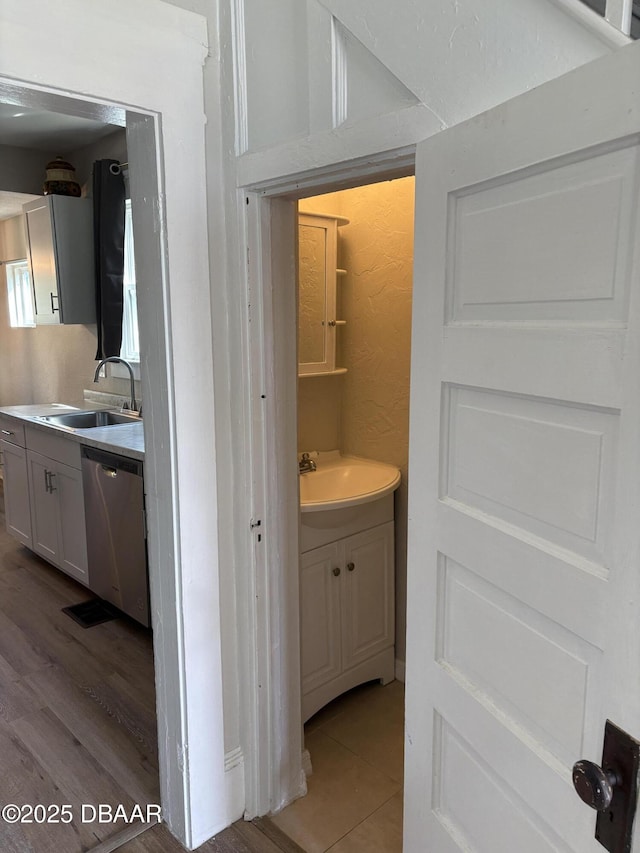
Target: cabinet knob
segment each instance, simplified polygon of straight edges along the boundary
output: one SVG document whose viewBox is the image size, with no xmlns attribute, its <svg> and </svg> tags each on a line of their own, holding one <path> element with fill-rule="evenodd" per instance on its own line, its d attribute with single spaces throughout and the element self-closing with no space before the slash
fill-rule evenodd
<svg viewBox="0 0 640 853">
<path fill-rule="evenodd" d="M 332 571 L 333 575 L 337 577 L 338 576 L 341 574 L 341 571 L 339 567 L 335 567 Z"/>
<path fill-rule="evenodd" d="M 349 572 L 353 572 L 355 569 L 355 564 L 354 562 L 351 562 L 347 563 L 347 568 Z"/>
</svg>

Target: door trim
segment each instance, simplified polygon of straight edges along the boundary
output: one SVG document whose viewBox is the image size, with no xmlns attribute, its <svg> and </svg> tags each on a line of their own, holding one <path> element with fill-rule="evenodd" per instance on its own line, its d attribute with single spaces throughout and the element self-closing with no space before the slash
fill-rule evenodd
<svg viewBox="0 0 640 853">
<path fill-rule="evenodd" d="M 246 774 L 246 817 L 253 817 L 279 810 L 307 791 L 303 766 L 303 731 L 301 715 L 298 560 L 299 501 L 297 463 L 297 335 L 291 333 L 297 322 L 296 273 L 297 199 L 406 176 L 414 173 L 415 145 L 377 153 L 361 160 L 331 164 L 323 169 L 288 175 L 267 185 L 245 188 L 245 227 L 250 303 L 257 308 L 245 320 L 251 371 L 251 458 L 253 518 L 262 519 L 264 536 L 260 546 L 254 541 L 253 583 L 245 592 L 253 612 L 248 622 L 246 643 L 252 687 L 247 703 L 245 768 Z"/>
<path fill-rule="evenodd" d="M 38 8 L 39 31 L 51 35 L 46 44 L 33 38 L 34 1 L 27 0 L 0 15 L 4 48 L 0 60 L 0 93 L 10 103 L 99 118 L 122 126 L 125 110 L 132 110 L 144 123 L 130 152 L 139 165 L 133 210 L 141 225 L 141 242 L 154 256 L 141 272 L 140 313 L 147 314 L 143 379 L 146 414 L 145 422 L 147 494 L 150 528 L 150 572 L 156 666 L 160 772 L 163 815 L 173 833 L 190 849 L 197 846 L 238 817 L 228 802 L 225 774 L 217 526 L 215 491 L 216 463 L 212 413 L 214 407 L 204 128 L 203 65 L 208 54 L 206 20 L 201 16 L 159 3 L 150 22 L 145 8 L 120 2 L 106 10 L 97 5 L 88 12 L 81 0 L 69 0 L 67 18 L 92 29 L 92 39 L 75 38 L 73 56 L 54 47 L 68 34 L 68 24 L 50 7 Z M 161 86 L 145 70 L 168 65 L 173 68 L 170 84 Z M 185 277 L 200 311 L 192 317 L 180 290 Z M 147 144 L 154 146 L 141 160 L 139 151 Z M 120 45 L 116 62 L 112 45 Z M 148 37 L 139 40 L 141 27 Z"/>
</svg>

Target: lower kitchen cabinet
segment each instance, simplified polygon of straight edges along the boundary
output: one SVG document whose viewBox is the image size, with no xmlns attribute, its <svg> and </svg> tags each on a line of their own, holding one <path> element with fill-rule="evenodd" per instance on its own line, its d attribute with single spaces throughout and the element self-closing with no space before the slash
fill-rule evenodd
<svg viewBox="0 0 640 853">
<path fill-rule="evenodd" d="M 71 576 L 85 585 L 89 585 L 82 475 L 80 470 L 52 459 L 34 451 L 27 450 L 27 463 L 31 504 L 32 546 L 33 550 Z"/>
<path fill-rule="evenodd" d="M 394 525 L 391 521 L 301 554 L 300 577 L 301 666 L 303 721 L 341 693 L 361 683 L 378 678 L 385 683 L 394 678 Z"/>
<path fill-rule="evenodd" d="M 4 493 L 6 527 L 8 532 L 25 546 L 32 548 L 32 535 L 26 451 L 24 447 L 15 444 L 8 440 L 1 440 L 0 447 L 2 452 Z"/>
</svg>

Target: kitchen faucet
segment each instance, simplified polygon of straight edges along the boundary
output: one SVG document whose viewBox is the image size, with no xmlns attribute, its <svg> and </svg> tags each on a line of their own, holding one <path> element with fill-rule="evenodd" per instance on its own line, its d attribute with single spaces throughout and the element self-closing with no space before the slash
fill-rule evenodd
<svg viewBox="0 0 640 853">
<path fill-rule="evenodd" d="M 95 383 L 99 382 L 99 372 L 103 365 L 110 362 L 119 363 L 123 364 L 128 368 L 130 376 L 130 410 L 137 411 L 136 406 L 135 394 L 134 375 L 131 364 L 127 361 L 119 357 L 108 357 L 101 360 L 95 371 L 94 380 Z M 141 409 L 137 414 L 141 415 Z"/>
</svg>

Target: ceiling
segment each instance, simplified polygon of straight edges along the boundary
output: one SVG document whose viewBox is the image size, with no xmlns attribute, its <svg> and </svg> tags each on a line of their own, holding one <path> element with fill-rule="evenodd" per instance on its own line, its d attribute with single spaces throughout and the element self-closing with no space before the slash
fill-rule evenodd
<svg viewBox="0 0 640 853">
<path fill-rule="evenodd" d="M 43 151 L 49 154 L 63 155 L 70 151 L 89 145 L 114 131 L 114 125 L 90 119 L 26 107 L 17 106 L 0 102 L 0 145 L 12 146 Z M 14 192 L 0 191 L 0 221 L 22 213 L 22 205 L 38 196 Z"/>
<path fill-rule="evenodd" d="M 39 196 L 22 193 L 4 191 L 0 191 L 0 220 L 16 216 L 22 212 L 22 205 L 32 200 L 35 200 Z"/>
<path fill-rule="evenodd" d="M 62 154 L 92 143 L 114 131 L 113 125 L 81 117 L 61 114 L 38 109 L 17 106 L 0 102 L 0 145 L 4 145 L 27 148 Z"/>
</svg>

